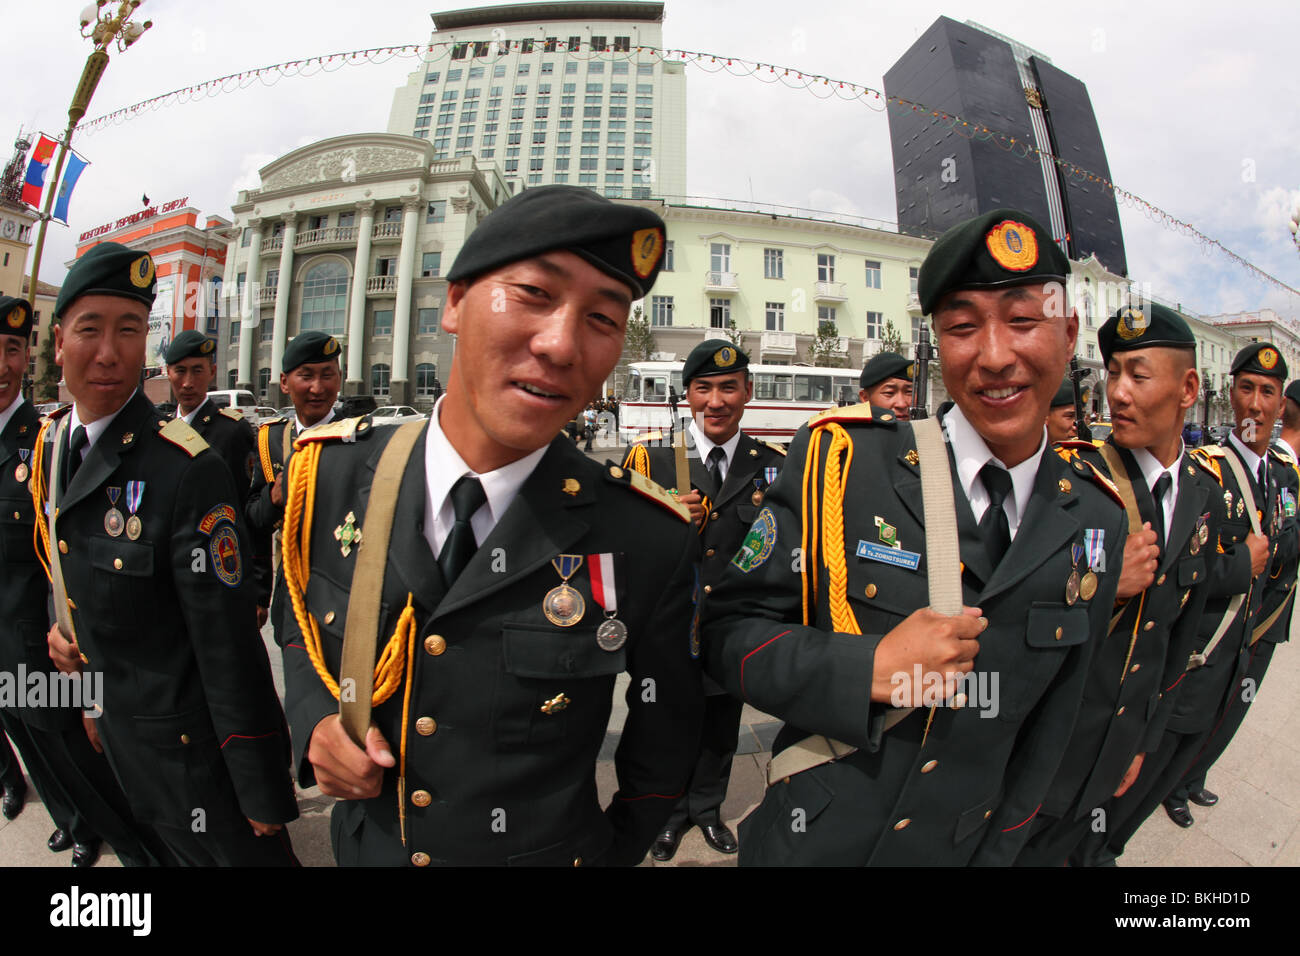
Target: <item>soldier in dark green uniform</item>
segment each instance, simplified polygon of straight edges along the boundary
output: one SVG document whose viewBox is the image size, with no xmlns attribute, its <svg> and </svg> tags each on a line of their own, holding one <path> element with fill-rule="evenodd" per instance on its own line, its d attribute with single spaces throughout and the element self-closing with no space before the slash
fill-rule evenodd
<svg viewBox="0 0 1300 956">
<path fill-rule="evenodd" d="M 49 563 L 58 622 L 49 635 L 49 653 L 63 672 L 78 670 L 103 683 L 103 716 L 96 722 L 107 757 L 140 822 L 149 825 L 182 865 L 271 865 L 296 863 L 282 824 L 298 816 L 288 769 L 288 740 L 246 577 L 247 538 L 229 470 L 184 420 L 166 421 L 137 388 L 143 364 L 149 311 L 157 289 L 151 256 L 113 243 L 101 243 L 81 257 L 69 272 L 56 304 L 55 351 L 75 404 L 41 430 L 33 492 L 44 557 Z"/>
<path fill-rule="evenodd" d="M 897 353 L 885 351 L 875 355 L 865 365 L 860 376 L 859 402 L 891 411 L 897 420 L 908 420 L 913 398 L 914 363 L 906 357 Z"/>
<path fill-rule="evenodd" d="M 1157 751 L 1180 691 L 1216 566 L 1223 507 L 1219 480 L 1204 461 L 1189 454 L 1181 437 L 1184 416 L 1201 395 L 1194 334 L 1179 314 L 1157 303 L 1119 309 L 1097 332 L 1103 359 L 1107 364 L 1106 390 L 1114 430 L 1100 450 L 1090 442 L 1066 441 L 1059 446 L 1064 454 L 1081 457 L 1108 475 L 1121 491 L 1129 516 L 1129 536 L 1119 592 L 1120 604 L 1092 665 L 1079 717 L 1057 775 L 1034 822 L 1017 832 L 1028 840 L 1015 862 L 1028 866 L 1058 866 L 1066 863 L 1091 831 L 1105 833 L 1111 794 L 1121 796 L 1137 781 L 1147 754 Z M 1087 862 L 1080 853 L 1073 862 Z"/>
<path fill-rule="evenodd" d="M 615 367 L 632 301 L 647 294 L 662 264 L 665 225 L 650 209 L 613 203 L 585 189 L 551 185 L 524 191 L 487 216 L 464 244 L 450 272 L 444 328 L 459 338 L 445 394 L 427 422 L 375 429 L 366 418 L 332 423 L 300 436 L 288 478 L 282 565 L 294 607 L 284 648 L 286 688 L 300 781 L 340 797 L 331 818 L 335 855 L 342 865 L 637 864 L 683 792 L 697 752 L 703 696 L 691 628 L 698 544 L 687 510 L 656 484 L 617 466 L 599 467 L 557 434 Z M 615 758 L 618 789 L 607 809 L 599 806 L 594 769 L 608 723 L 616 674 L 629 672 L 628 711 Z"/>
<path fill-rule="evenodd" d="M 703 554 L 699 576 L 702 593 L 707 596 L 736 551 L 760 508 L 765 490 L 774 481 L 785 459 L 784 450 L 755 439 L 740 428 L 744 407 L 754 394 L 748 356 L 726 339 L 709 339 L 694 348 L 686 359 L 682 372 L 685 397 L 693 415 L 684 439 L 689 446 L 690 491 L 678 489 L 678 500 L 689 507 L 700 535 Z M 743 703 L 705 676 L 706 709 L 700 751 L 687 795 L 680 800 L 652 848 L 652 856 L 661 862 L 672 858 L 683 835 L 691 825 L 699 825 L 706 842 L 720 853 L 736 853 L 737 841 L 720 816 L 736 747 Z M 676 488 L 675 450 L 671 448 L 637 445 L 630 449 L 622 467 L 633 469 L 667 488 Z"/>
<path fill-rule="evenodd" d="M 1045 417 L 1075 344 L 1078 319 L 1055 308 L 1069 264 L 1045 230 L 1022 212 L 1002 209 L 965 222 L 938 239 L 921 267 L 919 296 L 936 329 L 945 387 L 957 406 L 939 409 L 943 433 L 861 405 L 823 412 L 797 433 L 784 468 L 742 546 L 703 608 L 703 635 L 708 671 L 732 693 L 787 722 L 775 741 L 764 801 L 740 828 L 742 864 L 943 865 L 1006 861 L 1001 836 L 1030 823 L 1051 782 L 1074 724 L 1092 652 L 1104 637 L 1116 591 L 1126 527 L 1113 486 L 1082 461 L 1066 463 L 1046 443 Z M 930 468 L 947 469 L 952 481 L 923 505 L 922 481 Z M 956 513 L 940 519 L 947 494 Z M 951 612 L 932 610 L 931 595 Z"/>
<path fill-rule="evenodd" d="M 253 467 L 253 478 L 244 512 L 253 538 L 253 571 L 259 609 L 271 608 L 273 589 L 277 594 L 271 616 L 277 642 L 282 640 L 284 618 L 288 612 L 278 596 L 281 579 L 273 573 L 273 535 L 282 522 L 284 502 L 284 477 L 292 451 L 293 440 L 306 429 L 332 421 L 342 380 L 340 368 L 341 349 L 338 340 L 324 332 L 306 331 L 295 337 L 285 348 L 280 379 L 280 390 L 291 398 L 295 415 L 260 425 L 256 437 L 256 461 Z"/>
<path fill-rule="evenodd" d="M 1074 391 L 1071 379 L 1067 376 L 1052 400 L 1046 423 L 1049 442 L 1054 443 L 1077 439 L 1077 415 L 1074 403 Z"/>
</svg>

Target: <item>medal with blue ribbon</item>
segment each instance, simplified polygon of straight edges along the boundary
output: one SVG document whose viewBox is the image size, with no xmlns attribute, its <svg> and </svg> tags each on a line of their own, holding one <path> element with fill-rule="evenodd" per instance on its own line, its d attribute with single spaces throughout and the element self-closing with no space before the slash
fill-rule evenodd
<svg viewBox="0 0 1300 956">
<path fill-rule="evenodd" d="M 21 462 L 16 466 L 14 473 L 15 480 L 21 483 L 25 483 L 30 475 L 30 470 L 27 463 L 31 454 L 31 449 L 21 448 L 17 450 Z"/>
<path fill-rule="evenodd" d="M 142 521 L 136 513 L 140 505 L 145 489 L 145 481 L 129 481 L 126 485 L 126 503 L 130 516 L 126 523 L 126 535 L 131 540 L 137 540 L 142 532 Z"/>
<path fill-rule="evenodd" d="M 114 537 L 120 536 L 124 530 L 125 519 L 121 511 L 117 509 L 116 505 L 123 489 L 119 487 L 107 487 L 106 492 L 110 500 L 110 509 L 106 512 L 103 523 L 106 533 Z"/>
<path fill-rule="evenodd" d="M 579 570 L 583 562 L 583 555 L 559 554 L 550 562 L 562 579 L 561 584 L 548 592 L 544 598 L 542 609 L 547 619 L 558 626 L 567 627 L 577 624 L 582 618 L 585 612 L 585 601 L 580 593 L 568 584 L 569 579 Z"/>
</svg>

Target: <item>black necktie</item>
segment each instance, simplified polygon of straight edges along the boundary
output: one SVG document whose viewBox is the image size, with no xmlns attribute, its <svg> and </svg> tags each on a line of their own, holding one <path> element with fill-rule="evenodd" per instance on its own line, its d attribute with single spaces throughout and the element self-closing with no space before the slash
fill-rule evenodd
<svg viewBox="0 0 1300 956">
<path fill-rule="evenodd" d="M 486 501 L 486 496 L 478 477 L 464 476 L 458 480 L 452 488 L 450 494 L 455 520 L 442 548 L 438 560 L 446 585 L 450 586 L 469 563 L 478 547 L 471 523 L 472 516 Z"/>
<path fill-rule="evenodd" d="M 984 540 L 987 552 L 994 567 L 998 565 L 1009 546 L 1011 539 L 1008 519 L 1003 504 L 1006 497 L 1012 490 L 1012 478 L 1006 470 L 990 462 L 981 469 L 980 477 L 989 496 L 990 501 L 979 523 L 979 529 Z"/>
<path fill-rule="evenodd" d="M 72 432 L 70 438 L 69 449 L 65 459 L 64 476 L 64 491 L 69 487 L 82 462 L 82 451 L 88 443 L 88 437 L 84 426 L 80 425 Z"/>
<path fill-rule="evenodd" d="M 1269 490 L 1267 482 L 1267 464 L 1266 459 L 1261 458 L 1256 475 L 1265 509 L 1269 502 Z"/>
<path fill-rule="evenodd" d="M 713 483 L 713 497 L 717 497 L 722 485 L 721 465 L 725 458 L 725 452 L 721 446 L 715 446 L 708 454 L 706 467 Z"/>
<path fill-rule="evenodd" d="M 1153 491 L 1155 506 L 1155 529 L 1157 536 L 1157 543 L 1163 553 L 1166 541 L 1164 497 L 1170 490 L 1172 481 L 1168 472 L 1162 472 L 1161 476 L 1157 479 Z"/>
</svg>

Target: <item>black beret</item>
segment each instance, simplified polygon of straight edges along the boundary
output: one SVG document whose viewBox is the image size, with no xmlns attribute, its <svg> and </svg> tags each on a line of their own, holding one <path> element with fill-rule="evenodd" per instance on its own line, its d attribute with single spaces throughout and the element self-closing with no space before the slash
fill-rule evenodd
<svg viewBox="0 0 1300 956">
<path fill-rule="evenodd" d="M 322 331 L 307 331 L 299 334 L 288 343 L 283 354 L 281 366 L 282 372 L 289 373 L 301 365 L 332 360 L 338 361 L 341 354 L 339 342 L 332 336 Z"/>
<path fill-rule="evenodd" d="M 215 362 L 215 342 L 204 334 L 196 330 L 185 330 L 173 338 L 164 356 L 164 361 L 169 365 L 189 358 L 204 357 Z"/>
<path fill-rule="evenodd" d="M 1231 365 L 1231 374 L 1246 373 L 1273 377 L 1284 381 L 1288 376 L 1287 365 L 1277 348 L 1271 342 L 1249 344 L 1238 352 Z"/>
<path fill-rule="evenodd" d="M 1284 393 L 1286 398 L 1290 399 L 1300 405 L 1300 378 L 1288 384 Z"/>
<path fill-rule="evenodd" d="M 56 317 L 62 317 L 68 307 L 80 296 L 91 294 L 111 295 L 136 300 L 152 308 L 157 288 L 155 264 L 148 253 L 130 249 L 118 243 L 107 242 L 98 244 L 76 260 L 66 276 L 57 299 L 54 313 Z"/>
<path fill-rule="evenodd" d="M 1179 313 L 1163 305 L 1145 301 L 1122 307 L 1104 323 L 1098 332 L 1098 341 L 1103 361 L 1107 362 L 1113 353 L 1160 347 L 1195 349 L 1197 344 L 1191 328 Z"/>
<path fill-rule="evenodd" d="M 948 230 L 932 246 L 920 269 L 918 294 L 921 312 L 931 315 L 942 296 L 951 290 L 995 288 L 1052 281 L 1064 281 L 1069 273 L 1068 259 L 1051 237 L 1051 233 L 1024 212 L 1003 208 L 975 217 Z"/>
<path fill-rule="evenodd" d="M 657 214 L 641 206 L 617 204 L 591 190 L 567 185 L 551 185 L 528 189 L 508 200 L 484 219 L 466 240 L 447 275 L 447 281 L 470 280 L 500 267 L 553 250 L 566 250 L 577 254 L 599 270 L 627 284 L 640 299 L 652 288 L 662 262 L 665 246 L 665 224 Z"/>
<path fill-rule="evenodd" d="M 684 388 L 695 378 L 726 374 L 747 369 L 749 362 L 748 356 L 726 339 L 709 339 L 694 347 L 684 364 L 682 376 Z"/>
<path fill-rule="evenodd" d="M 0 334 L 7 334 L 29 339 L 32 326 L 33 315 L 31 306 L 26 299 L 4 295 L 0 300 L 0 316 L 4 317 L 0 324 Z"/>
<path fill-rule="evenodd" d="M 912 381 L 914 377 L 914 362 L 910 359 L 892 351 L 882 351 L 871 358 L 864 367 L 860 376 L 860 389 L 869 389 L 889 378 L 898 378 Z"/>
<path fill-rule="evenodd" d="M 1054 397 L 1051 403 L 1051 408 L 1056 408 L 1064 406 L 1073 406 L 1074 402 L 1074 390 L 1071 378 L 1067 375 Z"/>
</svg>

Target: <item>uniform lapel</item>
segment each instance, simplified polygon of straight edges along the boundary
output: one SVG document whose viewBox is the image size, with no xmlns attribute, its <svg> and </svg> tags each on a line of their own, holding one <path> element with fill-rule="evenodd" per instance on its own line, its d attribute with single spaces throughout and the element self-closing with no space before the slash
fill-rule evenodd
<svg viewBox="0 0 1300 956">
<path fill-rule="evenodd" d="M 588 472 L 585 459 L 567 440 L 556 439 L 521 488 L 519 493 L 437 607 L 438 616 L 448 614 L 506 588 L 548 564 L 553 558 L 582 538 L 588 531 L 588 524 L 568 509 L 595 501 L 595 493 L 588 480 L 581 481 L 577 495 L 564 493 L 565 481 Z"/>
<path fill-rule="evenodd" d="M 945 441 L 945 446 L 952 483 L 958 530 L 960 555 L 966 571 L 972 574 L 981 584 L 989 580 L 993 573 L 984 544 L 968 500 L 961 487 L 957 475 L 951 446 Z M 910 463 L 905 454 L 899 456 L 895 464 L 895 487 L 898 495 L 918 523 L 924 528 L 923 495 L 918 466 Z"/>
<path fill-rule="evenodd" d="M 18 431 L 22 423 L 22 407 L 11 418 L 4 429 L 0 434 L 0 466 L 7 464 L 8 460 L 16 454 L 18 447 Z"/>
<path fill-rule="evenodd" d="M 1182 471 L 1179 481 L 1179 492 L 1167 539 L 1169 546 L 1163 548 L 1158 571 L 1165 572 L 1175 559 L 1184 553 L 1183 546 L 1193 531 L 1196 519 L 1204 512 L 1204 506 L 1208 495 L 1204 487 L 1195 478 L 1195 467 L 1185 452 L 1177 465 Z"/>
<path fill-rule="evenodd" d="M 749 485 L 758 468 L 759 457 L 750 454 L 751 450 L 757 450 L 757 442 L 749 436 L 742 433 L 726 476 L 714 502 L 716 509 Z"/>
<path fill-rule="evenodd" d="M 427 611 L 435 609 L 447 589 L 435 558 L 422 531 L 426 521 L 433 519 L 425 515 L 427 492 L 425 469 L 425 447 L 428 428 L 427 423 L 412 450 L 403 474 L 393 518 L 393 532 L 390 536 L 388 554 L 388 568 L 394 572 L 397 580 L 419 606 Z M 368 503 L 376 467 L 384 449 L 378 448 L 367 461 L 368 476 L 366 486 L 360 490 Z"/>
<path fill-rule="evenodd" d="M 1108 439 L 1116 449 L 1123 463 L 1129 479 L 1138 508 L 1139 516 L 1143 522 L 1150 522 L 1153 528 L 1157 527 L 1155 515 L 1155 504 L 1153 495 L 1148 485 L 1143 471 L 1129 449 L 1118 446 Z"/>
<path fill-rule="evenodd" d="M 1026 511 L 1021 518 L 1016 536 L 979 597 L 981 603 L 1012 587 L 1042 566 L 1053 553 L 1080 532 L 1078 522 L 1066 511 L 1078 498 L 1061 490 L 1059 480 L 1066 475 L 1064 462 L 1048 448 L 1044 451 Z M 1066 583 L 1062 580 L 1062 593 Z"/>
<path fill-rule="evenodd" d="M 60 512 L 66 512 L 87 497 L 106 481 L 118 466 L 121 454 L 131 449 L 139 438 L 143 429 L 154 429 L 156 425 L 154 418 L 156 411 L 142 393 L 137 392 L 132 400 L 120 411 L 90 450 L 60 501 Z"/>
</svg>

